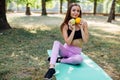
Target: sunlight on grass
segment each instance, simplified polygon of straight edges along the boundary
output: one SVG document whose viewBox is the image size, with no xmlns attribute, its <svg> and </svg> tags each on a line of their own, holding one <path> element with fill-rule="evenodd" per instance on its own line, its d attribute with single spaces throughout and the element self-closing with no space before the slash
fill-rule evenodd
<svg viewBox="0 0 120 80">
<path fill-rule="evenodd" d="M 120 29 L 119 25 L 111 24 L 112 23 L 99 22 L 93 21 L 94 22 L 89 21 L 91 22 L 88 22 L 90 26 L 91 24 L 91 26 L 96 29 L 100 29 L 106 32 L 118 34 L 120 33 Z"/>
<path fill-rule="evenodd" d="M 95 29 L 93 28 L 97 29 L 102 30 L 106 32 L 117 34 L 120 34 L 120 17 L 117 16 L 115 21 L 112 21 L 112 23 L 108 23 L 107 20 L 108 17 L 106 16 L 87 16 L 83 17 L 87 20 L 88 24 L 88 25 L 91 25 L 88 27 Z"/>
<path fill-rule="evenodd" d="M 13 14 L 8 14 L 8 20 L 13 29 L 7 30 L 1 33 L 0 34 L 0 80 L 42 80 L 44 75 L 48 68 L 49 63 L 47 61 L 47 57 L 48 57 L 47 53 L 47 49 L 52 49 L 52 47 L 54 40 L 58 40 L 62 42 L 64 42 L 60 31 L 60 25 L 63 20 L 64 15 L 59 16 L 59 15 L 40 16 L 39 14 L 30 16 L 27 16 L 22 13 L 17 14 L 17 13 Z M 118 19 L 112 23 L 107 23 L 104 21 L 108 18 L 104 16 L 82 16 L 88 21 L 88 25 L 90 37 L 89 42 L 83 46 L 83 52 L 91 58 L 107 72 L 113 79 L 114 80 L 118 80 L 120 79 L 119 75 L 120 69 L 120 56 L 120 41 L 120 30 L 119 26 L 120 24 L 118 21 L 120 18 L 116 18 Z"/>
<path fill-rule="evenodd" d="M 13 52 L 11 55 L 11 57 L 16 57 L 20 55 L 18 55 Z"/>
<path fill-rule="evenodd" d="M 90 32 L 91 34 L 97 37 L 105 38 L 108 39 L 108 38 L 115 39 L 119 39 L 118 36 L 110 35 L 104 34 L 104 37 L 103 34 L 101 34 L 97 32 Z M 116 41 L 115 40 L 115 42 L 116 42 Z"/>
<path fill-rule="evenodd" d="M 38 30 L 43 30 L 41 31 L 50 30 L 53 28 L 47 26 L 44 24 L 40 24 L 40 26 L 33 27 L 35 26 L 31 25 L 24 25 L 24 29 L 30 32 L 31 33 L 35 33 L 33 34 L 37 33 Z"/>
</svg>

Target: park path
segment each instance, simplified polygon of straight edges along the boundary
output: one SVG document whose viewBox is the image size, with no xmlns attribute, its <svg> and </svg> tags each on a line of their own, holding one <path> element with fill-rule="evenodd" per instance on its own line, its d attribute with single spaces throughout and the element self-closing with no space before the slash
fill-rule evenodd
<svg viewBox="0 0 120 80">
<path fill-rule="evenodd" d="M 113 23 L 108 23 L 107 21 L 107 17 L 103 16 L 97 16 L 97 19 L 96 17 L 95 19 L 96 16 L 93 17 L 95 18 L 91 19 L 90 16 L 87 21 L 89 22 L 87 23 L 91 26 L 88 26 L 91 28 L 100 29 L 106 32 L 108 32 L 118 34 L 119 33 L 120 35 L 120 17 L 116 18 L 116 20 L 114 21 L 111 22 Z M 86 19 L 87 19 L 87 18 L 86 17 Z M 101 18 L 102 18 L 102 19 L 101 20 Z"/>
<path fill-rule="evenodd" d="M 104 30 L 104 31 L 114 33 L 119 33 L 120 35 L 120 17 L 117 16 L 115 21 L 112 21 L 112 23 L 108 23 L 107 20 L 108 17 L 106 16 L 102 16 L 98 15 L 96 16 L 90 15 L 83 15 L 83 17 L 88 23 L 89 28 L 92 28 Z M 62 17 L 63 20 L 65 16 L 63 15 L 56 14 L 58 15 L 50 15 L 48 16 Z M 60 20 L 58 23 L 61 22 Z M 51 22 L 50 21 L 50 23 L 51 23 Z"/>
<path fill-rule="evenodd" d="M 14 17 L 17 17 L 21 19 L 18 20 L 22 22 L 19 22 L 20 25 L 25 25 L 23 26 L 18 26 L 21 27 L 28 27 L 26 28 L 33 27 L 34 25 L 34 29 L 36 26 L 36 28 L 41 27 L 42 29 L 42 26 L 47 27 L 52 26 L 56 26 L 60 27 L 60 25 L 64 19 L 65 15 L 57 14 L 48 14 L 47 18 L 46 16 L 40 16 L 40 14 L 32 13 L 32 15 L 28 16 L 27 16 L 23 13 L 10 13 L 8 14 L 7 14 L 9 21 Z M 107 20 L 108 17 L 107 16 L 103 16 L 97 15 L 96 16 L 92 15 L 82 15 L 84 19 L 88 22 L 88 27 L 91 28 L 96 29 L 100 29 L 107 32 L 118 34 L 120 34 L 120 15 L 119 17 L 117 16 L 116 15 L 116 20 L 114 21 L 111 22 L 113 23 L 108 23 Z M 14 25 L 18 24 L 17 22 L 16 24 L 14 20 L 13 23 L 14 21 L 13 27 L 15 27 Z M 26 17 L 24 18 L 20 18 L 21 17 Z M 26 22 L 26 19 L 25 18 L 28 18 Z M 25 20 L 21 20 L 24 19 L 25 19 Z M 31 20 L 32 18 L 32 22 Z"/>
</svg>

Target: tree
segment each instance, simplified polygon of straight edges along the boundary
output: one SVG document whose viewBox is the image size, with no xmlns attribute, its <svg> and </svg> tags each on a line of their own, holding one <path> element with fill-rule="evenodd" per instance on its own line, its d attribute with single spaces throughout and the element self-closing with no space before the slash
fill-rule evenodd
<svg viewBox="0 0 120 80">
<path fill-rule="evenodd" d="M 41 0 L 42 6 L 42 15 L 47 15 L 46 8 L 46 2 L 53 1 L 51 0 Z"/>
<path fill-rule="evenodd" d="M 60 0 L 60 12 L 62 15 L 62 8 L 63 2 L 67 1 L 65 0 Z"/>
<path fill-rule="evenodd" d="M 79 0 L 66 0 L 68 1 L 68 5 L 69 7 L 70 3 L 76 3 L 81 1 Z"/>
<path fill-rule="evenodd" d="M 116 0 L 113 0 L 112 3 L 110 12 L 108 18 L 107 22 L 111 22 L 114 18 L 115 20 L 115 4 Z"/>
<path fill-rule="evenodd" d="M 93 12 L 94 16 L 97 12 L 96 13 L 97 5 L 98 2 L 103 2 L 103 0 L 89 0 L 90 2 L 94 2 L 94 7 Z"/>
<path fill-rule="evenodd" d="M 25 14 L 27 15 L 31 15 L 30 9 L 29 5 L 32 3 L 27 3 L 26 6 L 26 10 Z"/>
<path fill-rule="evenodd" d="M 42 15 L 47 15 L 46 8 L 46 0 L 41 0 L 42 6 Z"/>
<path fill-rule="evenodd" d="M 34 4 L 36 0 L 19 0 L 24 4 L 25 2 L 26 6 L 26 10 L 25 14 L 27 15 L 31 15 L 30 6 Z"/>
<path fill-rule="evenodd" d="M 21 4 L 26 6 L 26 9 L 25 14 L 27 15 L 31 15 L 30 7 L 32 6 L 33 7 L 36 1 L 37 0 L 7 0 L 7 3 L 10 3 L 14 1 L 15 3 L 16 1 L 17 7 L 17 12 L 18 10 L 18 6 L 21 5 Z"/>
<path fill-rule="evenodd" d="M 19 1 L 19 4 L 25 4 L 26 6 L 26 10 L 25 14 L 27 15 L 31 15 L 30 6 L 34 4 L 36 0 L 21 0 L 17 0 L 17 3 Z"/>
<path fill-rule="evenodd" d="M 8 23 L 7 19 L 6 18 L 6 7 L 5 3 L 6 5 L 6 0 L 0 0 L 0 30 L 10 29 L 11 28 L 9 24 Z"/>
<path fill-rule="evenodd" d="M 62 8 L 63 0 L 60 0 L 60 13 L 62 13 Z"/>
<path fill-rule="evenodd" d="M 94 9 L 93 13 L 95 16 L 96 12 L 97 4 L 97 0 L 94 0 Z"/>
</svg>

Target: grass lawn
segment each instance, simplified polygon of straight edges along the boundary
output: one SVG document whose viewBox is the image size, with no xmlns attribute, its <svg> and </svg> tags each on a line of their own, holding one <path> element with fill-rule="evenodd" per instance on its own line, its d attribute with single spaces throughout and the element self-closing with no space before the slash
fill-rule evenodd
<svg viewBox="0 0 120 80">
<path fill-rule="evenodd" d="M 7 30 L 3 32 L 0 32 L 0 80 L 43 80 L 43 77 L 48 68 L 47 55 L 47 49 L 51 49 L 53 44 L 54 40 L 58 40 L 64 43 L 59 27 L 64 17 L 64 15 L 55 15 L 41 16 L 37 14 L 38 15 L 35 14 L 30 16 L 26 16 L 22 13 L 18 14 L 18 13 L 11 14 L 13 13 L 8 13 L 7 16 L 9 23 L 13 29 Z M 88 43 L 83 46 L 83 52 L 91 58 L 107 72 L 113 79 L 114 80 L 120 80 L 120 17 L 116 17 L 116 21 L 113 21 L 113 23 L 108 23 L 106 22 L 107 18 L 106 16 L 93 16 L 83 15 L 83 16 L 87 21 L 89 26 L 89 30 L 90 38 Z"/>
</svg>

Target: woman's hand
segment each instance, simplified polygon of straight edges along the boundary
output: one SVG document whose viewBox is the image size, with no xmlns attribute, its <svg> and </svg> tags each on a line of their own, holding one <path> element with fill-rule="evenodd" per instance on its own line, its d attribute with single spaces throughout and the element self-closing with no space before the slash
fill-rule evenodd
<svg viewBox="0 0 120 80">
<path fill-rule="evenodd" d="M 78 25 L 80 28 L 81 29 L 85 28 L 84 27 L 84 21 L 82 19 L 81 21 Z"/>
<path fill-rule="evenodd" d="M 75 24 L 72 24 L 69 20 L 68 24 L 70 28 L 70 29 L 75 30 Z"/>
</svg>

